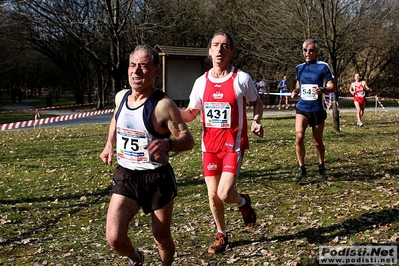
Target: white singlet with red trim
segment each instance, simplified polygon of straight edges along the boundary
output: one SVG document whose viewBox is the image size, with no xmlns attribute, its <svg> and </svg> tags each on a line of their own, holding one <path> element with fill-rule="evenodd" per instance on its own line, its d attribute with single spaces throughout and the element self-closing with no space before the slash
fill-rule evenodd
<svg viewBox="0 0 399 266">
<path fill-rule="evenodd" d="M 256 101 L 258 96 L 254 83 L 250 75 L 232 66 L 230 73 L 226 76 L 222 78 L 213 78 L 210 70 L 196 80 L 190 95 L 190 101 L 188 106 L 193 109 L 197 109 L 202 111 L 202 127 L 203 131 L 202 142 L 202 152 L 237 152 L 249 148 L 247 132 L 247 128 L 246 107 L 247 101 Z"/>
<path fill-rule="evenodd" d="M 354 91 L 355 97 L 364 98 L 366 95 L 365 89 L 365 85 L 364 81 L 360 81 L 362 82 L 354 82 L 352 83 L 352 87 Z"/>
</svg>

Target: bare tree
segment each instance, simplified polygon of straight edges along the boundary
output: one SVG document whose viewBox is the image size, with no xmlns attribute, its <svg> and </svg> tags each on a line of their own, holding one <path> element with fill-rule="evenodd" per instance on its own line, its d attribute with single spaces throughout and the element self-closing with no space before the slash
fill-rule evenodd
<svg viewBox="0 0 399 266">
<path fill-rule="evenodd" d="M 282 0 L 278 1 L 264 0 L 255 0 L 251 1 L 236 1 L 236 5 L 241 7 L 230 13 L 236 24 L 241 26 L 238 30 L 239 39 L 246 49 L 246 57 L 250 59 L 252 68 L 262 69 L 267 72 L 268 76 L 276 80 L 285 73 L 290 79 L 294 78 L 295 65 L 302 60 L 300 50 L 302 42 L 307 38 L 314 38 L 319 40 L 322 48 L 319 58 L 328 62 L 331 66 L 334 74 L 339 81 L 341 85 L 349 81 L 345 73 L 361 68 L 372 84 L 374 80 L 378 80 L 387 68 L 398 55 L 397 32 L 394 28 L 397 24 L 398 3 L 394 0 L 317 0 Z M 339 131 L 339 118 L 337 106 L 333 106 L 334 130 Z M 337 92 L 333 99 L 337 101 Z M 256 73 L 256 69 L 251 73 Z"/>
<path fill-rule="evenodd" d="M 19 17 L 29 19 L 29 34 L 22 36 L 39 51 L 48 56 L 64 70 L 70 72 L 70 79 L 77 76 L 73 69 L 78 68 L 79 79 L 71 81 L 78 102 L 83 102 L 83 93 L 90 92 L 92 88 L 87 86 L 92 83 L 86 78 L 94 71 L 99 80 L 97 82 L 101 92 L 116 91 L 120 90 L 122 73 L 121 64 L 124 54 L 123 45 L 126 40 L 126 34 L 135 12 L 134 0 L 114 0 L 92 1 L 88 0 L 52 1 L 34 0 L 36 1 L 14 1 L 14 10 L 18 11 Z M 73 51 L 74 57 L 63 58 L 64 53 L 73 47 L 77 48 Z M 87 64 L 77 67 L 86 60 Z M 87 73 L 82 73 L 82 69 L 87 69 Z M 110 79 L 111 86 L 107 86 Z M 58 45 L 59 49 L 53 49 Z M 73 60 L 77 59 L 80 63 Z"/>
<path fill-rule="evenodd" d="M 397 54 L 399 48 L 397 44 L 392 42 L 385 43 L 388 40 L 393 40 L 397 39 L 397 35 L 386 26 L 393 23 L 393 14 L 397 13 L 394 8 L 386 8 L 393 6 L 396 1 L 386 0 L 381 1 L 377 0 L 354 1 L 346 0 L 319 0 L 323 29 L 323 41 L 325 49 L 328 53 L 329 61 L 332 67 L 334 73 L 341 83 L 340 87 L 343 81 L 339 78 L 342 72 L 351 70 L 351 63 L 356 70 L 363 67 L 364 73 L 373 73 L 375 78 L 383 73 L 386 67 Z M 334 130 L 339 131 L 339 115 L 336 104 L 333 104 Z M 334 101 L 338 101 L 337 92 L 334 95 Z M 363 63 L 357 64 L 359 60 Z"/>
<path fill-rule="evenodd" d="M 256 78 L 265 77 L 272 86 L 285 74 L 290 80 L 295 80 L 295 66 L 302 61 L 301 45 L 305 39 L 310 37 L 318 39 L 322 46 L 319 58 L 330 63 L 334 73 L 342 86 L 350 81 L 354 71 L 362 72 L 370 85 L 377 84 L 387 84 L 388 76 L 392 77 L 396 71 L 391 67 L 398 55 L 398 38 L 397 23 L 398 3 L 394 0 L 251 0 L 233 0 L 194 1 L 188 0 L 137 0 L 73 0 L 67 1 L 23 0 L 13 0 L 14 6 L 11 10 L 19 15 L 25 30 L 19 29 L 22 33 L 15 35 L 24 37 L 23 47 L 35 48 L 53 60 L 68 77 L 80 101 L 84 100 L 82 94 L 90 91 L 94 85 L 98 86 L 105 96 L 109 91 L 118 91 L 126 78 L 127 56 L 136 44 L 141 43 L 184 46 L 206 47 L 210 36 L 217 30 L 224 29 L 233 34 L 238 45 L 234 64 L 250 73 Z M 339 129 L 339 124 L 334 124 L 335 129 Z M 338 117 L 335 111 L 333 117 Z M 385 72 L 389 68 L 389 75 Z"/>
</svg>

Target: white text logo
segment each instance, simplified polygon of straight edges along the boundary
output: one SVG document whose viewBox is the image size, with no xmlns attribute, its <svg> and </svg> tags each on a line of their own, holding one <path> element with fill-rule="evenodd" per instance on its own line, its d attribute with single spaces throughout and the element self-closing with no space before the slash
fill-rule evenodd
<svg viewBox="0 0 399 266">
<path fill-rule="evenodd" d="M 379 264 L 397 264 L 397 246 L 382 245 L 378 246 L 367 245 L 369 246 L 323 246 L 319 247 L 319 264 Z"/>
</svg>

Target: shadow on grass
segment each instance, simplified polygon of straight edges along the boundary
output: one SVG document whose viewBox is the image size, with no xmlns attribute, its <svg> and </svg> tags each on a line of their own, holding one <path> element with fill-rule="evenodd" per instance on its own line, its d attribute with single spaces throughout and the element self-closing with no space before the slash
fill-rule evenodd
<svg viewBox="0 0 399 266">
<path fill-rule="evenodd" d="M 276 236 L 271 238 L 263 237 L 257 240 L 245 240 L 232 242 L 230 246 L 235 247 L 250 244 L 254 242 L 268 242 L 277 241 L 281 242 L 306 238 L 309 243 L 322 245 L 322 244 L 330 242 L 337 237 L 349 237 L 361 232 L 368 230 L 374 230 L 376 226 L 380 227 L 392 223 L 399 222 L 399 209 L 388 209 L 377 212 L 373 212 L 361 215 L 360 217 L 354 219 L 350 219 L 326 227 L 310 228 L 300 231 L 297 233 L 289 235 Z"/>
<path fill-rule="evenodd" d="M 262 118 L 262 120 L 292 120 L 294 123 L 295 119 L 294 121 L 295 117 L 295 114 L 283 114 L 282 112 L 281 116 L 268 115 L 267 112 Z"/>
<path fill-rule="evenodd" d="M 77 200 L 81 198 L 83 196 L 105 196 L 110 194 L 112 190 L 112 186 L 110 183 L 107 187 L 94 193 L 80 193 L 73 195 L 60 195 L 48 197 L 34 198 L 24 198 L 19 200 L 15 200 L 11 199 L 10 200 L 0 199 L 0 204 L 3 205 L 7 204 L 12 205 L 24 203 L 31 203 L 46 202 L 53 201 L 57 199 L 59 200 L 57 201 L 68 200 Z"/>
<path fill-rule="evenodd" d="M 329 176 L 327 180 L 321 180 L 317 178 L 316 165 L 313 172 L 309 171 L 307 177 L 300 181 L 299 185 L 306 185 L 328 181 L 329 182 L 353 181 L 370 180 L 376 180 L 384 178 L 386 174 L 390 174 L 392 176 L 399 176 L 399 168 L 390 168 L 386 169 L 382 172 L 377 173 L 373 174 L 370 173 L 370 168 L 366 168 L 366 170 L 358 170 L 354 169 L 346 172 L 340 171 L 334 171 L 334 169 L 328 170 L 327 175 Z M 273 171 L 271 172 L 265 173 L 261 171 L 249 171 L 251 170 L 242 171 L 239 178 L 240 180 L 267 181 L 280 181 L 286 183 L 293 183 L 292 179 L 296 172 L 297 168 L 293 166 L 292 170 L 286 169 L 274 169 L 279 171 L 279 173 L 274 175 Z"/>
<path fill-rule="evenodd" d="M 12 205 L 24 203 L 29 203 L 48 202 L 57 200 L 60 201 L 66 201 L 70 202 L 74 200 L 80 203 L 71 205 L 65 206 L 64 211 L 60 211 L 57 215 L 52 215 L 48 217 L 42 217 L 40 224 L 35 224 L 35 227 L 31 228 L 17 237 L 11 238 L 6 241 L 0 243 L 0 247 L 16 241 L 30 237 L 38 232 L 46 231 L 47 229 L 52 227 L 56 227 L 58 222 L 64 217 L 69 215 L 72 216 L 77 213 L 87 208 L 104 202 L 104 197 L 111 193 L 112 186 L 111 184 L 103 189 L 86 195 L 86 196 L 95 198 L 90 201 L 80 202 L 79 200 L 84 194 L 80 193 L 72 195 L 57 196 L 38 198 L 27 198 L 20 200 L 0 200 L 0 205 Z"/>
</svg>

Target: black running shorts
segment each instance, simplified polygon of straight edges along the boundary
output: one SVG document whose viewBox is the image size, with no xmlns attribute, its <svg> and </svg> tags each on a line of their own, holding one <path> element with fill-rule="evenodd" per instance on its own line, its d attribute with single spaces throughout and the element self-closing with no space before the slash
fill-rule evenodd
<svg viewBox="0 0 399 266">
<path fill-rule="evenodd" d="M 150 213 L 158 209 L 160 209 L 177 196 L 177 186 L 175 176 L 172 168 L 170 164 L 151 170 L 132 170 L 119 166 L 116 167 L 113 178 L 113 193 L 122 195 L 137 201 L 145 213 Z"/>
<path fill-rule="evenodd" d="M 296 114 L 299 114 L 304 116 L 308 119 L 308 123 L 310 127 L 313 127 L 320 124 L 327 119 L 327 112 L 324 110 L 317 112 L 306 112 L 296 109 Z"/>
</svg>

